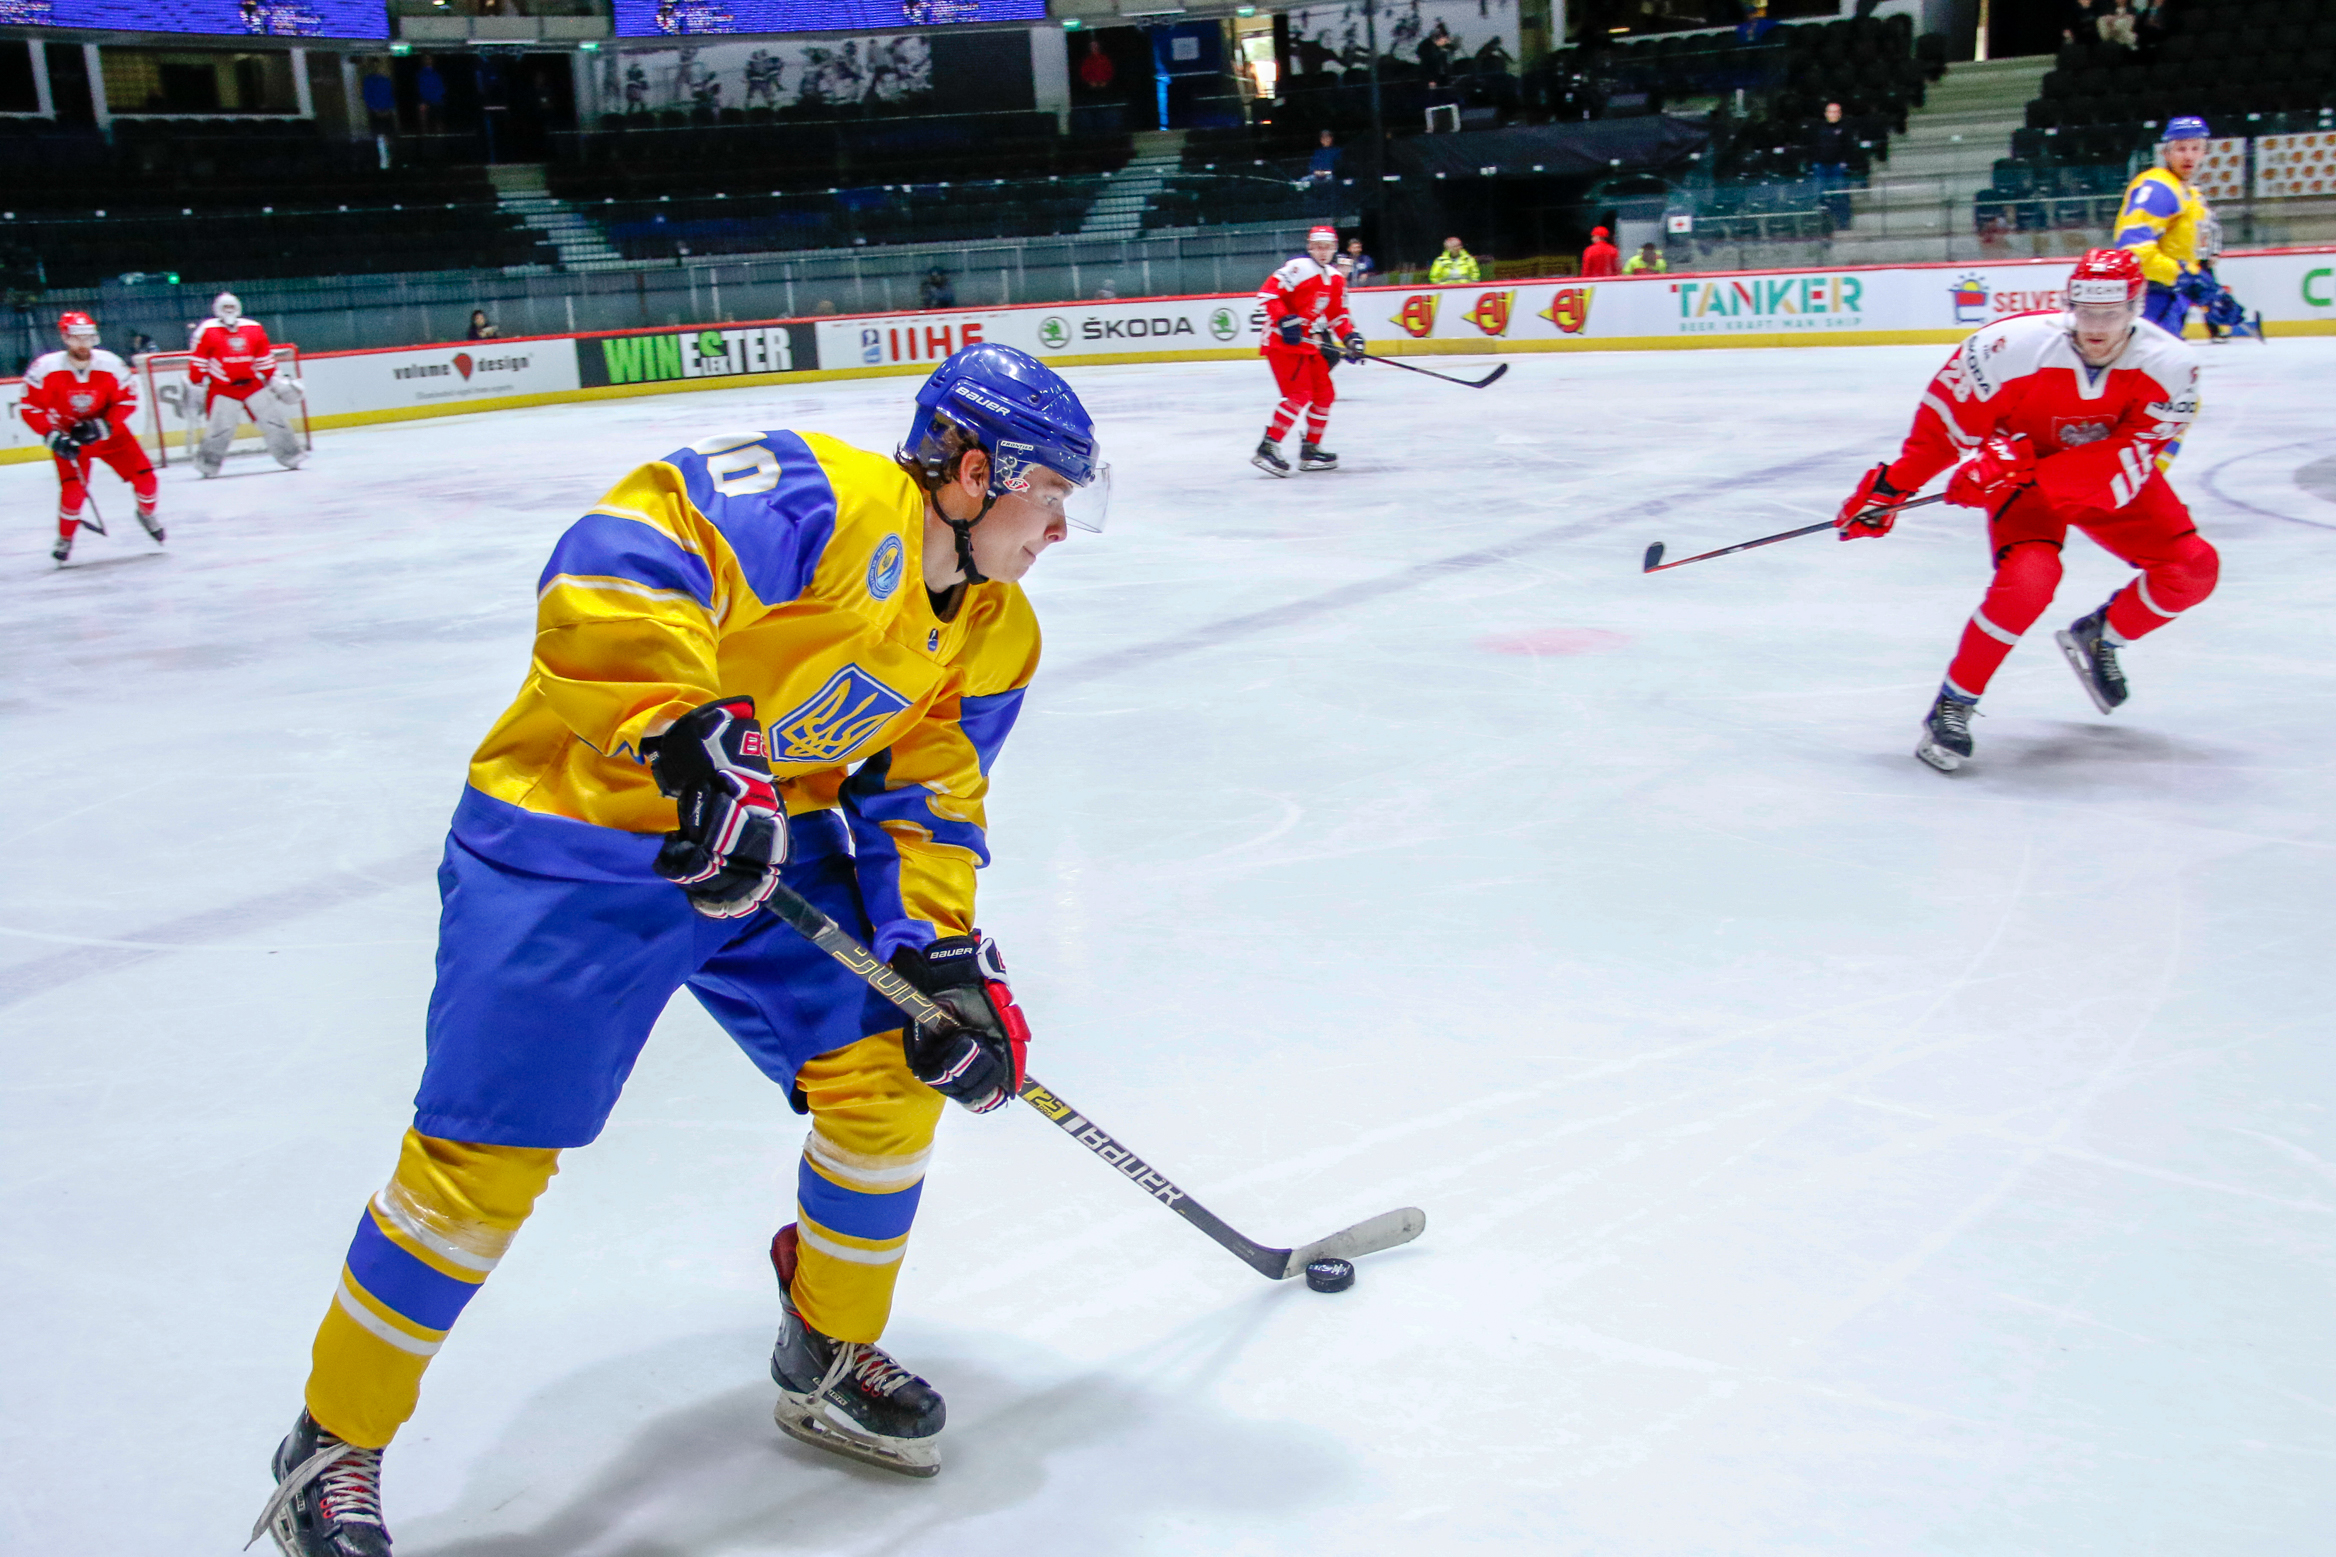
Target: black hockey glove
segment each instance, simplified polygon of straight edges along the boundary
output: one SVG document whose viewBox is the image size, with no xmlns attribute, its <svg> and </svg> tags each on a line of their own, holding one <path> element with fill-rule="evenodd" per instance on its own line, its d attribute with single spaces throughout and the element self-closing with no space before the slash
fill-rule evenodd
<svg viewBox="0 0 2336 1557">
<path fill-rule="evenodd" d="M 751 914 L 767 900 L 778 883 L 787 848 L 787 821 L 770 773 L 764 736 L 751 698 L 739 697 L 711 702 L 690 711 L 660 735 L 646 738 L 641 745 L 660 793 L 677 801 L 679 826 L 667 835 L 653 865 L 659 874 L 681 886 L 697 912 L 720 920 Z"/>
<path fill-rule="evenodd" d="M 1293 348 L 1304 344 L 1306 332 L 1305 322 L 1296 315 L 1286 315 L 1278 322 L 1276 327 L 1284 344 Z"/>
<path fill-rule="evenodd" d="M 912 1075 L 978 1114 L 995 1109 L 1017 1094 L 1025 1074 L 1029 1027 L 1012 994 L 994 942 L 976 930 L 972 935 L 939 938 L 922 949 L 903 947 L 891 958 L 893 968 L 951 1014 L 957 1024 L 939 1028 L 913 1023 L 904 1037 L 904 1051 Z"/>
<path fill-rule="evenodd" d="M 56 430 L 46 441 L 56 457 L 70 461 L 78 458 L 82 449 L 102 441 L 106 435 L 105 425 L 101 420 L 90 419 Z"/>
<path fill-rule="evenodd" d="M 1345 352 L 1345 360 L 1350 363 L 1359 363 L 1367 355 L 1365 338 L 1358 332 L 1351 332 L 1343 338 L 1342 344 Z"/>
</svg>

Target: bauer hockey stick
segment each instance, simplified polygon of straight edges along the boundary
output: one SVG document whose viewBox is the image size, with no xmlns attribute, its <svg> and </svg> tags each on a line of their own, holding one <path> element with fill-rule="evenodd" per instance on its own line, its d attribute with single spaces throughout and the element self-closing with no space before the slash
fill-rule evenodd
<svg viewBox="0 0 2336 1557">
<path fill-rule="evenodd" d="M 1323 1258 L 1351 1259 L 1409 1243 L 1425 1229 L 1425 1213 L 1413 1207 L 1388 1212 L 1295 1249 L 1264 1246 L 1240 1233 L 1190 1197 L 1164 1175 L 1027 1073 L 1017 1094 L 1086 1149 L 1268 1279 L 1280 1280 L 1304 1274 L 1308 1263 Z M 909 1018 L 924 1024 L 956 1026 L 956 1019 L 801 896 L 780 883 L 764 906 L 849 970 Z"/>
<path fill-rule="evenodd" d="M 1669 562 L 1662 561 L 1666 544 L 1658 541 L 1649 545 L 1645 554 L 1642 572 L 1648 573 L 1670 569 L 1839 527 L 1834 520 L 1826 520 L 1813 524 Z M 1945 501 L 1945 494 L 1941 493 L 1871 512 L 1895 514 L 1910 509 Z"/>
</svg>

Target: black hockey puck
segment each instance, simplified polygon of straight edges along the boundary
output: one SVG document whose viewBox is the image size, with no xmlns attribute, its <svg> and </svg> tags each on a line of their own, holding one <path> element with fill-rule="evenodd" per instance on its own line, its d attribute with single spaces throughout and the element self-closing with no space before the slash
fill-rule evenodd
<svg viewBox="0 0 2336 1557">
<path fill-rule="evenodd" d="M 1317 1292 L 1332 1293 L 1344 1291 L 1352 1287 L 1355 1276 L 1355 1268 L 1351 1262 L 1337 1258 L 1321 1258 L 1310 1262 L 1305 1269 L 1305 1277 L 1308 1287 Z"/>
</svg>

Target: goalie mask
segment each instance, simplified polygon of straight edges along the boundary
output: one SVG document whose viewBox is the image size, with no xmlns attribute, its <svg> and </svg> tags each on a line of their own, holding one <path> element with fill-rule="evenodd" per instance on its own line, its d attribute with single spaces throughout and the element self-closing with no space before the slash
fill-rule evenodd
<svg viewBox="0 0 2336 1557">
<path fill-rule="evenodd" d="M 213 299 L 212 308 L 214 316 L 220 320 L 231 325 L 237 322 L 242 316 L 241 302 L 231 293 L 223 292 Z"/>
</svg>

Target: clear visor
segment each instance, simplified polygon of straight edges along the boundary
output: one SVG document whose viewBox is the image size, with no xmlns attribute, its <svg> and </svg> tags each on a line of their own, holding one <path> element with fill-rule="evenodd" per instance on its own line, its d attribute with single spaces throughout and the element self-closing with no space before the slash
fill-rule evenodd
<svg viewBox="0 0 2336 1557">
<path fill-rule="evenodd" d="M 1021 495 L 1060 516 L 1069 526 L 1094 533 L 1102 533 L 1107 517 L 1111 488 L 1111 467 L 1098 462 L 1092 479 L 1084 486 L 1073 485 L 1069 479 L 1047 467 L 1031 467 L 1028 490 Z"/>
<path fill-rule="evenodd" d="M 64 332 L 63 338 L 68 345 L 87 345 L 94 348 L 100 342 L 100 333 L 94 329 L 77 327 Z"/>
</svg>

